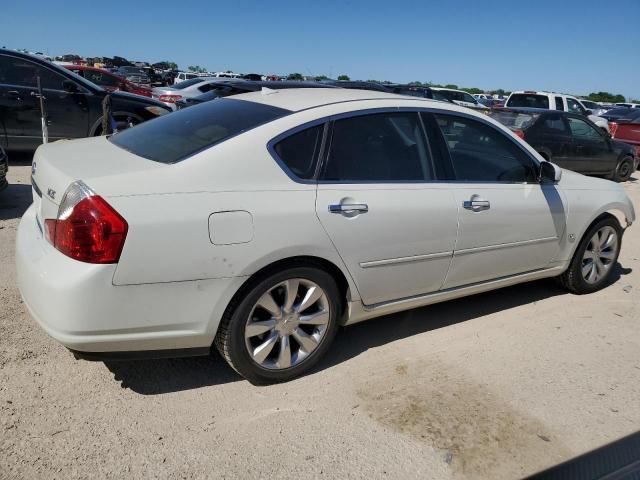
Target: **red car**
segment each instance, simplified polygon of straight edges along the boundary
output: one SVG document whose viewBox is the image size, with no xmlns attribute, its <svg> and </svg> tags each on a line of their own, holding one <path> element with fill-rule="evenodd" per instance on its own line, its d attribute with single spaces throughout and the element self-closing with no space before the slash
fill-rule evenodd
<svg viewBox="0 0 640 480">
<path fill-rule="evenodd" d="M 150 97 L 152 96 L 152 91 L 150 88 L 138 85 L 131 82 L 122 77 L 100 68 L 75 65 L 63 65 L 68 69 L 92 82 L 108 91 L 115 91 L 117 90 Z"/>
<path fill-rule="evenodd" d="M 635 147 L 638 156 L 640 156 L 640 109 L 629 109 L 628 114 L 609 123 L 610 132 L 613 138 L 631 145 Z"/>
</svg>

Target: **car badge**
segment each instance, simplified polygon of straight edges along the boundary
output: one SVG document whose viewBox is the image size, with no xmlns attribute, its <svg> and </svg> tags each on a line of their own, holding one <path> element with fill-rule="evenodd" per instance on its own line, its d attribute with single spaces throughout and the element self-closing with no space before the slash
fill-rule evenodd
<svg viewBox="0 0 640 480">
<path fill-rule="evenodd" d="M 50 188 L 47 190 L 47 194 L 51 199 L 55 199 L 55 197 L 56 191 Z"/>
<path fill-rule="evenodd" d="M 37 165 L 36 162 L 33 162 L 32 165 L 32 170 L 31 168 L 32 175 L 35 175 L 37 169 Z"/>
</svg>

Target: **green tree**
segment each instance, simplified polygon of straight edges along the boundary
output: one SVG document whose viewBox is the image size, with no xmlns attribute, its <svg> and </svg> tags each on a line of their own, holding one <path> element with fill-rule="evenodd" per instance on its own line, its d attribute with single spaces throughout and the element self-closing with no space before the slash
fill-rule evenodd
<svg viewBox="0 0 640 480">
<path fill-rule="evenodd" d="M 455 84 L 447 84 L 443 87 L 445 88 L 450 89 L 458 89 L 458 86 Z"/>
<path fill-rule="evenodd" d="M 189 66 L 188 69 L 189 71 L 197 73 L 206 73 L 206 69 L 202 67 L 198 66 Z"/>
<path fill-rule="evenodd" d="M 295 80 L 299 81 L 304 80 L 304 78 L 302 74 L 298 73 L 292 73 L 287 76 L 287 80 Z"/>
<path fill-rule="evenodd" d="M 589 100 L 597 102 L 618 103 L 625 102 L 625 97 L 620 94 L 614 94 L 607 92 L 598 92 L 596 93 L 590 93 L 587 97 Z"/>
<path fill-rule="evenodd" d="M 342 75 L 338 76 L 337 80 L 341 81 L 349 81 L 350 79 L 351 78 L 347 75 Z"/>
<path fill-rule="evenodd" d="M 484 93 L 484 90 L 474 87 L 468 87 L 466 88 L 461 88 L 461 90 L 465 91 L 470 94 L 477 94 Z"/>
<path fill-rule="evenodd" d="M 328 79 L 330 78 L 325 75 L 318 75 L 320 76 L 316 76 L 315 79 L 317 81 L 330 80 Z"/>
</svg>

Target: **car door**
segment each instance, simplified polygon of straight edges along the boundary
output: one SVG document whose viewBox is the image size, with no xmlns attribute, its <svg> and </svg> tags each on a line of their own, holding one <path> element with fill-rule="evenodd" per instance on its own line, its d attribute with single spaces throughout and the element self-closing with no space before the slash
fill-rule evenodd
<svg viewBox="0 0 640 480">
<path fill-rule="evenodd" d="M 551 161 L 564 168 L 572 169 L 572 162 L 574 161 L 573 152 L 572 137 L 563 113 L 543 113 L 533 126 L 526 130 L 526 140 L 540 153 Z"/>
<path fill-rule="evenodd" d="M 34 90 L 30 88 L 31 78 L 31 72 L 26 61 L 21 58 L 7 55 L 0 55 L 0 144 L 11 150 L 34 149 L 42 140 L 40 114 L 32 94 Z"/>
<path fill-rule="evenodd" d="M 451 162 L 455 180 L 448 183 L 458 208 L 459 233 L 454 254 L 444 287 L 448 289 L 547 268 L 552 265 L 560 250 L 559 244 L 566 228 L 565 205 L 561 192 L 552 184 L 538 183 L 538 164 L 517 141 L 486 121 L 458 114 L 438 113 L 433 115 Z"/>
<path fill-rule="evenodd" d="M 617 158 L 610 141 L 601 130 L 583 117 L 576 115 L 568 115 L 567 120 L 572 137 L 573 153 L 574 159 L 572 170 L 585 173 L 608 173 L 612 171 L 616 168 Z"/>
<path fill-rule="evenodd" d="M 457 233 L 457 211 L 451 191 L 444 185 L 432 182 L 435 177 L 433 160 L 417 111 L 367 113 L 331 121 L 324 160 L 318 181 L 316 211 L 319 219 L 346 265 L 366 306 L 436 291 L 441 288 L 451 261 Z"/>
</svg>

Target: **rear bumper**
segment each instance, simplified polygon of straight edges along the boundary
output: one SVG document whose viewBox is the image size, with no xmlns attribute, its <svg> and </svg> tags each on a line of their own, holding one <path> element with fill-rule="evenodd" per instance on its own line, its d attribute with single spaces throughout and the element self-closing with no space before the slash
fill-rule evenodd
<svg viewBox="0 0 640 480">
<path fill-rule="evenodd" d="M 33 204 L 23 216 L 18 229 L 16 243 L 16 261 L 18 285 L 25 303 L 32 316 L 49 335 L 71 350 L 96 354 L 104 352 L 131 352 L 194 349 L 207 349 L 211 346 L 221 317 L 232 296 L 245 279 L 237 278 L 116 286 L 111 282 L 117 265 L 93 265 L 72 260 L 56 250 L 44 239 L 35 219 Z"/>
</svg>

